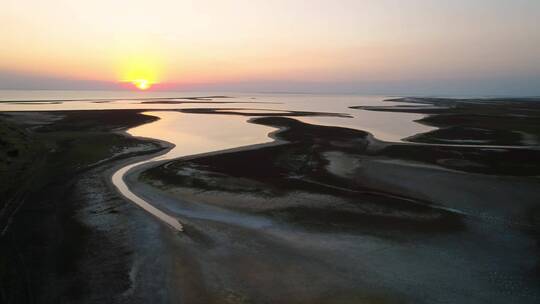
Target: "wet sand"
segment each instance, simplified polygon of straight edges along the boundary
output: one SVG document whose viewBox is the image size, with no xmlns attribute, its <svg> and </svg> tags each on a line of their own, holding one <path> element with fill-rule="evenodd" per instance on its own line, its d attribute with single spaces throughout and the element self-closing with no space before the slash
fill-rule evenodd
<svg viewBox="0 0 540 304">
<path fill-rule="evenodd" d="M 177 240 L 191 252 L 189 265 L 178 262 L 182 271 L 199 274 L 188 279 L 179 276 L 175 282 L 183 290 L 202 289 L 201 294 L 182 294 L 181 298 L 188 302 L 213 303 L 228 296 L 252 302 L 268 299 L 273 303 L 336 303 L 343 302 L 390 303 L 489 303 L 535 303 L 540 295 L 535 283 L 538 276 L 538 221 L 531 218 L 539 200 L 537 177 L 494 177 L 495 173 L 481 174 L 470 172 L 468 167 L 450 170 L 432 161 L 411 161 L 407 154 L 388 157 L 386 150 L 396 144 L 377 141 L 368 133 L 356 130 L 308 125 L 289 118 L 266 117 L 253 119 L 253 123 L 268 125 L 283 130 L 273 135 L 282 142 L 275 145 L 179 159 L 150 169 L 134 171 L 127 181 L 137 193 L 179 217 L 186 226 L 185 236 Z M 430 153 L 432 146 L 422 146 Z"/>
<path fill-rule="evenodd" d="M 152 229 L 162 230 L 162 226 L 147 218 L 146 214 L 126 203 L 108 184 L 111 168 L 140 155 L 150 155 L 166 148 L 158 142 L 140 140 L 124 135 L 122 131 L 140 124 L 152 122 L 157 118 L 139 114 L 140 111 L 120 111 L 24 112 L 1 114 L 0 127 L 16 133 L 3 133 L 1 138 L 9 143 L 6 147 L 19 151 L 8 159 L 2 158 L 1 227 L 0 251 L 1 303 L 51 303 L 72 302 L 85 303 L 124 302 L 123 294 L 131 285 L 129 274 L 137 244 L 146 238 L 151 239 L 150 235 L 143 235 Z M 144 302 L 159 298 L 158 288 L 154 287 L 135 294 Z M 154 276 L 159 283 L 159 275 Z"/>
<path fill-rule="evenodd" d="M 472 144 L 518 146 L 533 146 L 540 147 L 540 98 L 534 98 L 454 99 L 442 98 L 408 98 L 387 99 L 389 106 L 365 106 L 351 107 L 356 109 L 383 112 L 428 114 L 424 118 L 417 120 L 418 123 L 437 128 L 433 131 L 414 135 L 405 140 L 412 142 L 442 144 L 454 144 L 463 145 Z M 391 105 L 392 102 L 408 103 L 411 105 Z"/>
<path fill-rule="evenodd" d="M 307 124 L 273 111 L 238 109 L 197 109 L 189 115 L 236 115 L 254 117 L 249 122 L 277 129 L 271 135 L 275 142 L 196 155 L 135 167 L 125 179 L 133 193 L 183 222 L 185 231 L 178 234 L 117 193 L 109 178 L 122 167 L 161 154 L 168 146 L 158 141 L 128 137 L 123 131 L 156 120 L 138 110 L 12 113 L 1 118 L 19 152 L 7 168 L 37 177 L 23 187 L 14 179 L 12 185 L 29 193 L 12 201 L 18 210 L 2 240 L 0 264 L 10 266 L 1 271 L 3 299 L 7 302 L 147 303 L 151 302 L 186 303 L 537 303 L 540 298 L 538 245 L 539 235 L 538 149 L 529 146 L 500 148 L 413 143 L 399 144 L 381 141 L 364 131 Z M 30 161 L 30 155 L 39 155 L 42 162 Z M 318 113 L 298 112 L 299 118 Z"/>
</svg>

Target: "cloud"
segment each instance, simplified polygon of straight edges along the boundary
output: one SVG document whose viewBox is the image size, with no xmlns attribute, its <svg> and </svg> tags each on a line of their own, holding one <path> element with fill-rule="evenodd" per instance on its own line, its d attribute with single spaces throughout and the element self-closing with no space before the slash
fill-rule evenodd
<svg viewBox="0 0 540 304">
<path fill-rule="evenodd" d="M 380 81 L 355 80 L 334 82 L 330 81 L 300 81 L 264 79 L 260 80 L 211 83 L 184 84 L 164 83 L 156 85 L 154 89 L 160 90 L 179 91 L 264 92 L 287 93 L 346 93 L 396 95 L 414 95 L 461 96 L 465 95 L 476 96 L 492 96 L 496 95 L 519 96 L 540 96 L 540 74 L 533 74 L 529 75 L 506 75 L 490 77 L 456 77 L 452 78 L 436 77 L 427 80 L 423 79 L 394 80 Z M 113 90 L 130 89 L 131 85 L 102 81 L 74 79 L 63 77 L 55 77 L 0 70 L 0 89 L 37 90 Z"/>
<path fill-rule="evenodd" d="M 65 77 L 57 77 L 33 74 L 7 70 L 0 70 L 0 89 L 39 90 L 39 89 L 56 90 L 113 90 L 119 88 L 118 84 L 104 81 L 89 80 L 73 79 Z"/>
</svg>

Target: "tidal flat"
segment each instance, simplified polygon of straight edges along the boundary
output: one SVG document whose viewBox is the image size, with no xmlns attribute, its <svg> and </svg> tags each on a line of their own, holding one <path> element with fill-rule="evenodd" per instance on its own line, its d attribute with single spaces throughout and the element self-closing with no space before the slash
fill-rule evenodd
<svg viewBox="0 0 540 304">
<path fill-rule="evenodd" d="M 537 303 L 540 299 L 539 227 L 540 223 L 540 154 L 537 101 L 531 100 L 439 99 L 403 98 L 375 105 L 354 106 L 350 100 L 333 110 L 280 106 L 275 99 L 260 97 L 250 105 L 230 105 L 238 101 L 233 97 L 211 96 L 174 99 L 106 102 L 100 110 L 53 110 L 60 105 L 50 103 L 48 111 L 7 111 L 0 114 L 1 195 L 0 286 L 2 302 L 9 303 L 352 303 Z M 416 114 L 414 123 L 430 126 L 397 142 L 377 137 L 377 131 L 352 126 L 356 113 L 378 112 Z M 125 198 L 110 178 L 120 169 L 138 162 L 121 179 L 132 193 L 182 223 L 184 231 L 180 233 Z M 106 108 L 137 102 L 133 109 Z M 198 104 L 185 106 L 182 100 Z"/>
</svg>

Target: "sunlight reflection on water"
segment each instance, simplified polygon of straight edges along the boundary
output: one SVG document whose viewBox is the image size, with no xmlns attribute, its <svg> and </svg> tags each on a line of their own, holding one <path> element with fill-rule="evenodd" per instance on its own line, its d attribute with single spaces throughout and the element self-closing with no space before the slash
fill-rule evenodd
<svg viewBox="0 0 540 304">
<path fill-rule="evenodd" d="M 416 134 L 431 131 L 433 128 L 414 122 L 424 115 L 405 113 L 377 112 L 352 109 L 348 107 L 363 105 L 368 106 L 385 105 L 392 104 L 382 101 L 388 97 L 382 96 L 341 95 L 285 94 L 242 94 L 236 93 L 222 94 L 233 97 L 213 99 L 218 102 L 234 102 L 232 103 L 194 103 L 184 99 L 177 100 L 187 102 L 178 104 L 164 103 L 143 104 L 141 98 L 154 98 L 212 96 L 217 94 L 210 92 L 149 92 L 144 94 L 131 92 L 95 92 L 73 91 L 0 91 L 0 100 L 41 100 L 80 99 L 89 98 L 88 100 L 70 101 L 59 103 L 28 103 L 24 104 L 16 103 L 0 103 L 0 111 L 28 111 L 114 109 L 146 109 L 150 110 L 171 109 L 202 108 L 247 108 L 255 110 L 241 110 L 241 112 L 260 113 L 262 109 L 293 111 L 331 112 L 349 114 L 353 118 L 331 117 L 300 117 L 296 119 L 315 124 L 337 126 L 364 130 L 369 132 L 379 139 L 387 141 L 397 141 Z M 196 119 L 200 130 L 207 130 L 204 125 L 213 123 L 217 115 L 190 114 L 194 116 L 203 116 L 203 119 Z M 107 98 L 125 98 L 108 102 Z M 253 124 L 243 128 L 256 128 Z"/>
</svg>

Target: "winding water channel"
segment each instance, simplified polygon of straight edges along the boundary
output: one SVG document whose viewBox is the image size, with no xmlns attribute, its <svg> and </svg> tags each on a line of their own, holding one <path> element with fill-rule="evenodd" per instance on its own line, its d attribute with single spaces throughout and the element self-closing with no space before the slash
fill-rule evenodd
<svg viewBox="0 0 540 304">
<path fill-rule="evenodd" d="M 264 143 L 271 141 L 267 134 L 275 129 L 267 127 L 248 123 L 245 117 L 217 115 L 212 116 L 210 121 L 207 115 L 193 115 L 167 111 L 158 111 L 154 112 L 144 112 L 143 114 L 159 117 L 157 121 L 130 129 L 128 133 L 133 136 L 158 139 L 175 145 L 164 154 L 142 161 L 129 164 L 116 171 L 112 177 L 112 183 L 125 198 L 129 200 L 177 231 L 183 231 L 183 226 L 176 217 L 157 208 L 152 204 L 131 191 L 125 180 L 130 170 L 146 164 L 174 159 L 187 156 L 229 149 L 249 145 Z"/>
<path fill-rule="evenodd" d="M 212 104 L 190 103 L 188 99 L 183 99 L 178 96 L 204 96 L 209 95 L 204 93 L 156 93 L 146 96 L 108 92 L 63 92 L 47 91 L 39 92 L 13 91 L 5 96 L 0 96 L 0 111 L 59 111 L 82 110 L 151 109 L 143 114 L 158 117 L 159 120 L 130 129 L 126 132 L 133 136 L 155 139 L 170 143 L 174 146 L 164 154 L 142 161 L 129 164 L 121 168 L 112 175 L 112 183 L 124 197 L 179 232 L 183 230 L 183 226 L 173 214 L 135 194 L 126 183 L 125 178 L 131 170 L 150 163 L 169 160 L 188 156 L 265 143 L 272 141 L 267 135 L 275 129 L 265 126 L 247 123 L 248 118 L 244 116 L 186 114 L 173 110 L 191 108 L 234 108 L 235 112 L 243 113 L 287 111 L 303 111 L 336 112 L 349 114 L 351 118 L 333 117 L 298 117 L 299 120 L 310 123 L 369 130 L 378 138 L 390 141 L 399 141 L 406 136 L 430 129 L 413 122 L 419 115 L 361 111 L 348 108 L 357 105 L 380 105 L 385 98 L 381 96 L 339 95 L 322 96 L 297 94 L 239 94 Z M 153 100 L 159 102 L 149 104 L 145 102 L 153 98 L 167 98 Z"/>
<path fill-rule="evenodd" d="M 314 218 L 317 227 L 290 220 L 283 221 L 269 213 L 246 212 L 220 204 L 206 204 L 203 195 L 193 198 L 180 192 L 164 191 L 136 179 L 142 171 L 169 161 L 233 149 L 258 148 L 257 144 L 273 144 L 269 135 L 274 128 L 248 122 L 249 116 L 182 113 L 178 110 L 189 108 L 231 108 L 243 114 L 270 110 L 335 112 L 348 114 L 352 118 L 315 116 L 294 118 L 308 123 L 344 127 L 368 131 L 379 140 L 398 142 L 407 137 L 434 129 L 414 121 L 424 117 L 419 114 L 363 111 L 348 108 L 359 105 L 383 105 L 384 97 L 352 95 L 241 95 L 228 99 L 236 104 L 209 104 L 183 103 L 187 98 L 174 97 L 166 103 L 146 104 L 127 95 L 125 100 L 103 100 L 118 97 L 114 94 L 46 92 L 17 100 L 46 100 L 38 102 L 0 102 L 0 111 L 31 111 L 47 119 L 61 119 L 60 111 L 137 109 L 160 119 L 126 130 L 130 136 L 159 140 L 170 143 L 169 149 L 146 159 L 138 158 L 120 168 L 109 177 L 121 195 L 141 208 L 140 214 L 128 213 L 105 217 L 122 226 L 129 234 L 112 232 L 109 240 L 124 258 L 129 251 L 131 286 L 121 300 L 146 299 L 140 296 L 160 294 L 167 288 L 173 290 L 171 298 L 202 299 L 201 294 L 236 300 L 237 291 L 273 302 L 291 302 L 309 302 L 341 294 L 355 300 L 380 303 L 383 299 L 378 295 L 396 294 L 388 302 L 405 299 L 415 302 L 421 297 L 431 304 L 442 298 L 453 303 L 482 302 L 491 303 L 538 302 L 538 292 L 533 279 L 538 263 L 535 237 L 529 223 L 538 201 L 537 180 L 527 177 L 469 174 L 396 159 L 386 159 L 364 162 L 361 176 L 376 189 L 398 185 L 395 191 L 436 203 L 429 207 L 456 214 L 447 225 L 441 212 L 427 213 L 413 206 L 414 200 L 404 204 L 380 203 L 368 197 L 355 209 L 346 205 L 328 209 L 324 203 L 311 205 L 313 196 L 295 196 L 307 210 L 331 211 L 328 218 Z M 322 225 L 336 223 L 341 219 L 331 214 L 336 211 L 371 214 L 356 226 Z M 350 166 L 350 161 L 336 152 L 328 151 L 329 170 L 336 169 L 336 175 L 348 170 L 334 166 Z M 83 264 L 92 267 L 97 260 L 105 268 L 111 266 L 110 249 L 104 244 L 105 255 L 96 257 L 93 250 Z M 471 144 L 459 146 L 505 149 L 536 148 Z M 398 220 L 397 227 L 378 219 L 387 215 Z M 53 101 L 57 98 L 94 98 L 78 101 Z M 181 232 L 185 227 L 188 237 L 178 237 L 170 231 Z M 355 203 L 347 194 L 337 199 Z M 15 101 L 14 93 L 0 99 Z M 249 103 L 252 99 L 272 103 L 261 104 Z M 204 96 L 208 94 L 184 93 L 184 96 Z M 321 182 L 306 181 L 318 186 L 329 187 Z M 56 111 L 51 115 L 43 115 L 38 111 Z M 97 219 L 92 211 L 89 222 Z M 141 146 L 129 151 L 140 151 Z M 404 202 L 405 197 L 394 197 Z M 292 204 L 278 206 L 275 210 Z"/>
</svg>

